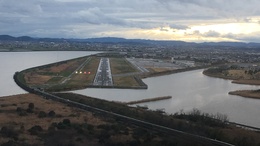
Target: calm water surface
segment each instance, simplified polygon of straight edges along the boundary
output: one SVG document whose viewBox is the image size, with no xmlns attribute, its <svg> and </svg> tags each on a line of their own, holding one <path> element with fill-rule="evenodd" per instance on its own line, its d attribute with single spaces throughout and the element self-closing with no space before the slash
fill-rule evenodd
<svg viewBox="0 0 260 146">
<path fill-rule="evenodd" d="M 62 52 L 56 51 L 52 51 L 54 52 L 0 52 L 0 68 L 1 72 L 0 79 L 0 87 L 1 85 L 0 93 L 0 97 L 5 96 L 17 94 L 26 93 L 26 92 L 16 85 L 14 81 L 13 80 L 13 76 L 16 71 L 20 71 L 29 68 L 47 64 L 56 62 L 69 59 L 80 57 L 93 54 L 95 54 L 98 52 L 94 52 L 72 51 L 66 51 Z"/>
<path fill-rule="evenodd" d="M 260 127 L 260 100 L 244 98 L 238 96 L 228 95 L 229 91 L 244 89 L 258 89 L 257 86 L 244 85 L 236 84 L 232 84 L 230 80 L 221 79 L 208 77 L 202 74 L 202 70 L 196 70 L 187 72 L 152 78 L 145 79 L 144 81 L 148 86 L 148 90 L 138 90 L 116 89 L 87 89 L 75 91 L 74 92 L 99 98 L 114 101 L 130 101 L 154 97 L 165 96 L 170 95 L 174 98 L 167 100 L 162 101 L 140 104 L 141 105 L 147 105 L 151 109 L 164 109 L 168 113 L 174 113 L 179 111 L 183 109 L 185 111 L 189 111 L 194 108 L 198 108 L 204 112 L 211 113 L 218 113 L 227 114 L 230 120 L 236 122 L 249 125 L 254 126 Z"/>
</svg>

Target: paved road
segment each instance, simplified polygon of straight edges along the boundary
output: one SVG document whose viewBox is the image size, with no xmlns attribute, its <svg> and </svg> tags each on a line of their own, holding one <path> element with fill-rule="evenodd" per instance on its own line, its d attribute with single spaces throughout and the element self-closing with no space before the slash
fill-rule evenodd
<svg viewBox="0 0 260 146">
<path fill-rule="evenodd" d="M 110 63 L 108 58 L 101 58 L 97 72 L 94 80 L 93 85 L 104 86 L 113 86 L 112 76 L 111 74 Z"/>
</svg>

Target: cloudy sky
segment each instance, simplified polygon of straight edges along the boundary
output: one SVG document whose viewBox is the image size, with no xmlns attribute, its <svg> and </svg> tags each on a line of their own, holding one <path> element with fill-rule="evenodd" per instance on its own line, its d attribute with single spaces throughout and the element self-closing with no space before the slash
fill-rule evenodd
<svg viewBox="0 0 260 146">
<path fill-rule="evenodd" d="M 34 37 L 72 38 L 115 37 L 134 38 L 164 40 L 178 40 L 199 42 L 210 41 L 233 41 L 256 42 L 260 42 L 260 0 L 0 0 L 0 34 L 6 34 L 16 36 L 22 36 L 26 35 Z"/>
</svg>

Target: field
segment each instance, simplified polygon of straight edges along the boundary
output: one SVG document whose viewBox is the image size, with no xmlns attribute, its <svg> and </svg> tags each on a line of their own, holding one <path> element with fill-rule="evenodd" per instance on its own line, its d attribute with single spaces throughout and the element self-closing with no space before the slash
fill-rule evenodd
<svg viewBox="0 0 260 146">
<path fill-rule="evenodd" d="M 113 75 L 120 74 L 131 73 L 138 72 L 138 70 L 134 67 L 124 58 L 110 58 L 111 70 Z"/>
<path fill-rule="evenodd" d="M 87 56 L 89 57 L 84 57 L 56 63 L 38 67 L 31 69 L 26 70 L 22 72 L 26 84 L 32 87 L 40 88 L 49 91 L 65 91 L 70 90 L 81 89 L 89 87 L 94 87 L 93 83 L 99 64 L 101 57 L 93 56 Z M 113 84 L 113 88 L 142 88 L 143 84 L 140 78 L 137 82 L 138 75 L 141 73 L 124 58 L 116 58 L 110 57 L 110 65 L 112 74 Z"/>
</svg>

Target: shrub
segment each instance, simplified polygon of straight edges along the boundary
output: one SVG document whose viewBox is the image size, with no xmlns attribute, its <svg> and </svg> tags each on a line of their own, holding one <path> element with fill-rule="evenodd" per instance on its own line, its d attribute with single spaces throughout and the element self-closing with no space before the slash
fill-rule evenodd
<svg viewBox="0 0 260 146">
<path fill-rule="evenodd" d="M 70 126 L 71 123 L 69 119 L 64 119 L 63 122 L 64 125 L 69 126 Z"/>
<path fill-rule="evenodd" d="M 40 132 L 43 131 L 42 127 L 38 125 L 36 125 L 34 126 L 27 131 L 29 131 L 31 135 L 36 135 Z"/>
<path fill-rule="evenodd" d="M 33 113 L 33 109 L 29 108 L 25 111 L 28 113 Z"/>
<path fill-rule="evenodd" d="M 43 118 L 47 116 L 47 115 L 44 111 L 40 111 L 38 115 L 39 118 Z"/>
<path fill-rule="evenodd" d="M 53 110 L 49 112 L 48 115 L 50 117 L 54 117 L 56 114 Z"/>
<path fill-rule="evenodd" d="M 27 115 L 26 111 L 21 108 L 22 107 L 17 107 L 16 111 L 19 116 L 26 116 Z"/>
<path fill-rule="evenodd" d="M 2 127 L 0 132 L 3 136 L 8 137 L 10 137 L 16 139 L 18 138 L 18 132 L 13 129 L 12 127 L 8 127 L 4 126 L 5 127 Z"/>
<path fill-rule="evenodd" d="M 28 108 L 33 110 L 34 108 L 34 103 L 29 103 Z"/>
<path fill-rule="evenodd" d="M 17 107 L 16 111 L 19 112 L 23 111 L 22 110 L 22 108 L 21 107 Z"/>
<path fill-rule="evenodd" d="M 2 144 L 0 145 L 3 146 L 16 146 L 18 145 L 14 142 L 16 141 L 10 140 L 9 141 Z"/>
</svg>

